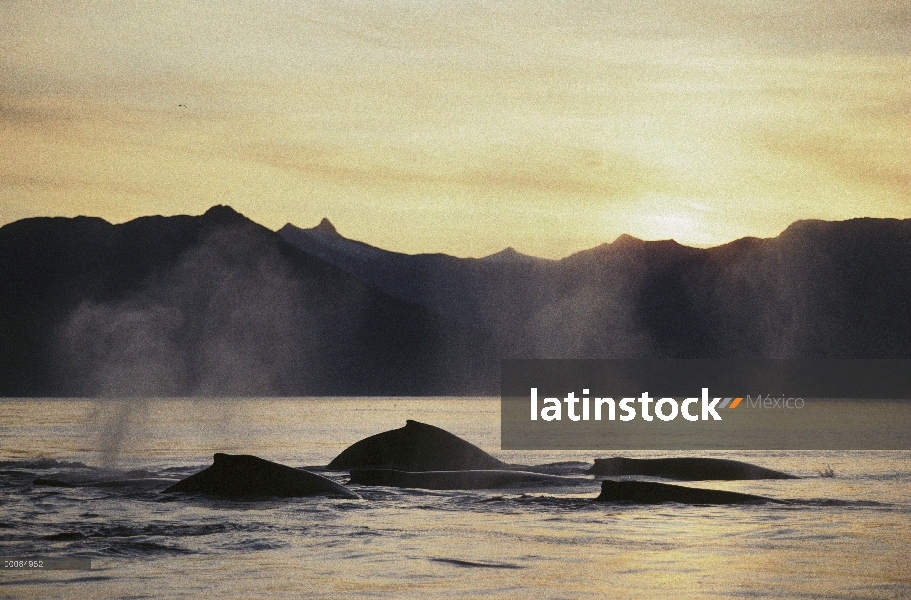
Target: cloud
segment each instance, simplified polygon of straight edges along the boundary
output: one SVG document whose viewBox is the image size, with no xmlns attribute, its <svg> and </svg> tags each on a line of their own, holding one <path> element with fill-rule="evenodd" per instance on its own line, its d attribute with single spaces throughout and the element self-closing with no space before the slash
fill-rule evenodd
<svg viewBox="0 0 911 600">
<path fill-rule="evenodd" d="M 902 198 L 911 199 L 911 161 L 907 158 L 911 153 L 911 148 L 904 140 L 894 140 L 890 143 L 882 140 L 872 140 L 838 137 L 830 135 L 805 133 L 768 134 L 761 139 L 766 147 L 773 151 L 810 166 L 815 170 L 824 169 L 830 176 L 856 186 L 871 186 L 893 193 Z"/>
<path fill-rule="evenodd" d="M 408 187 L 456 189 L 465 188 L 511 194 L 529 192 L 564 195 L 597 197 L 603 199 L 627 197 L 648 190 L 660 190 L 670 186 L 670 179 L 665 171 L 623 154 L 584 148 L 567 148 L 544 143 L 532 150 L 514 143 L 492 148 L 460 148 L 451 156 L 443 157 L 420 153 L 405 147 L 392 147 L 384 154 L 361 149 L 326 145 L 250 145 L 238 150 L 239 157 L 261 162 L 277 168 L 293 171 L 304 177 L 369 188 Z"/>
</svg>

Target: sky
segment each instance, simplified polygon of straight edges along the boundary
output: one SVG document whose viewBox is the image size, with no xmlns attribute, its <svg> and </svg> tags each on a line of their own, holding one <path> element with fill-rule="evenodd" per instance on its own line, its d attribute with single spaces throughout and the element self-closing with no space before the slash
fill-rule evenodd
<svg viewBox="0 0 911 600">
<path fill-rule="evenodd" d="M 26 217 L 95 215 L 117 223 L 148 214 L 200 214 L 214 204 L 226 204 L 273 230 L 288 222 L 310 228 L 327 216 L 344 236 L 403 253 L 443 252 L 460 256 L 483 256 L 511 246 L 525 253 L 556 258 L 612 240 L 622 234 L 707 247 L 745 236 L 774 237 L 796 219 L 911 218 L 911 4 L 906 1 L 698 0 L 345 1 L 91 1 L 0 0 L 0 225 Z"/>
</svg>

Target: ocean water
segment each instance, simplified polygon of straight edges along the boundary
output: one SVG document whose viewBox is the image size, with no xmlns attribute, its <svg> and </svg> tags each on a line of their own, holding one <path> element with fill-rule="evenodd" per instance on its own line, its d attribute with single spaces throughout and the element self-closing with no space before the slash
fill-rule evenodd
<svg viewBox="0 0 911 600">
<path fill-rule="evenodd" d="M 599 482 L 580 473 L 593 458 L 611 456 L 609 451 L 500 451 L 498 398 L 301 398 L 297 399 L 0 400 L 0 553 L 5 557 L 86 557 L 92 559 L 92 571 L 25 571 L 4 569 L 0 574 L 0 597 L 21 598 L 245 598 L 358 597 L 697 598 L 911 598 L 911 452 L 622 452 L 626 456 L 720 456 L 744 460 L 801 475 L 800 480 L 687 483 L 795 500 L 788 505 L 712 506 L 665 505 L 637 506 L 595 503 Z M 580 479 L 576 487 L 458 492 L 437 492 L 351 486 L 363 500 L 313 498 L 258 501 L 229 501 L 161 494 L 161 488 L 211 464 L 213 452 L 253 454 L 294 466 L 324 465 L 350 444 L 368 435 L 403 426 L 407 417 L 443 427 L 508 462 L 526 464 L 564 462 L 563 471 Z M 71 488 L 34 486 L 37 476 L 91 484 Z M 326 473 L 343 483 L 345 473 Z M 836 476 L 819 476 L 828 465 Z"/>
</svg>

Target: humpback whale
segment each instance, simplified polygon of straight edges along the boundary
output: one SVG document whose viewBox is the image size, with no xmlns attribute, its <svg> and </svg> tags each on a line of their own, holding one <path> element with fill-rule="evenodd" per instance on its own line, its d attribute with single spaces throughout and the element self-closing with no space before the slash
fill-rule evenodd
<svg viewBox="0 0 911 600">
<path fill-rule="evenodd" d="M 588 474 L 613 476 L 634 475 L 653 476 L 681 480 L 736 480 L 759 479 L 796 479 L 796 476 L 735 460 L 708 458 L 686 458 L 634 459 L 619 457 L 604 459 L 595 459 L 594 466 L 587 470 Z"/>
<path fill-rule="evenodd" d="M 604 502 L 625 502 L 647 504 L 655 504 L 667 502 L 673 502 L 689 504 L 750 504 L 770 502 L 784 504 L 785 502 L 761 496 L 727 491 L 697 488 L 653 482 L 603 480 L 602 485 L 602 491 L 595 501 Z"/>
<path fill-rule="evenodd" d="M 232 498 L 255 497 L 295 497 L 321 495 L 345 498 L 361 498 L 357 494 L 340 484 L 320 475 L 262 459 L 251 455 L 234 455 L 215 453 L 213 465 L 165 489 L 163 493 L 179 492 L 208 494 Z"/>
<path fill-rule="evenodd" d="M 383 432 L 363 439 L 348 447 L 330 462 L 326 469 L 335 470 L 345 470 L 366 467 L 378 467 L 383 466 L 405 471 L 446 471 L 503 469 L 510 467 L 476 446 L 440 428 L 408 419 L 403 428 Z"/>
<path fill-rule="evenodd" d="M 350 483 L 407 488 L 414 488 L 434 490 L 467 490 L 500 488 L 522 484 L 531 485 L 569 486 L 592 481 L 523 471 L 505 470 L 478 470 L 409 472 L 387 469 L 355 469 L 350 472 Z"/>
</svg>

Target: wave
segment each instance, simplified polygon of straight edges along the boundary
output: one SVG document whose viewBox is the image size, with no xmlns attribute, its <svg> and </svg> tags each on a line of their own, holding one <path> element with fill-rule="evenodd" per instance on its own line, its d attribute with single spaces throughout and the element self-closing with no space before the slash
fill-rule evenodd
<svg viewBox="0 0 911 600">
<path fill-rule="evenodd" d="M 435 562 L 450 564 L 461 567 L 472 568 L 515 569 L 523 569 L 523 566 L 509 563 L 481 562 L 450 558 L 431 557 L 428 560 Z"/>
<path fill-rule="evenodd" d="M 61 461 L 49 458 L 39 458 L 35 459 L 0 460 L 0 467 L 11 467 L 19 469 L 28 469 L 39 470 L 63 468 L 97 469 L 78 461 Z"/>
</svg>

